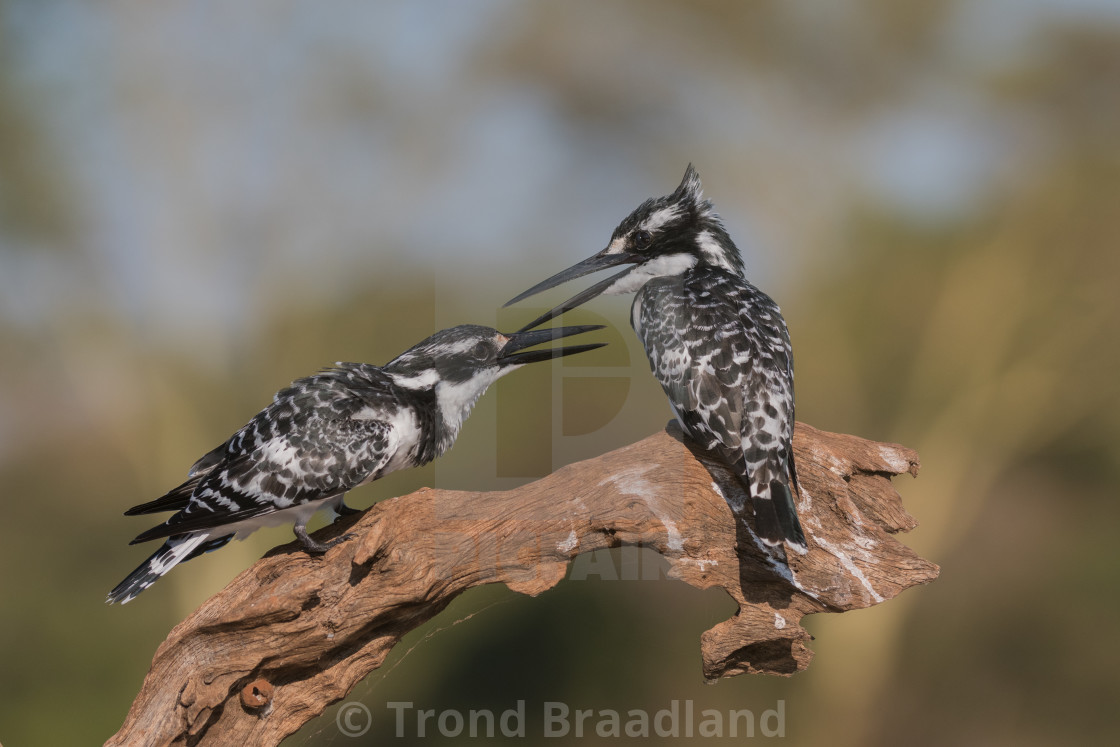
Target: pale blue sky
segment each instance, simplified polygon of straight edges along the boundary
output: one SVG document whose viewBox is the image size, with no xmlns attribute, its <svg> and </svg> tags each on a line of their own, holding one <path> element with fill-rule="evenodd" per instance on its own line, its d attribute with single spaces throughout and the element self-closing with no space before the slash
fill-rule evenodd
<svg viewBox="0 0 1120 747">
<path fill-rule="evenodd" d="M 219 328 L 228 334 L 250 333 L 275 301 L 270 290 L 297 277 L 300 291 L 315 299 L 359 290 L 365 276 L 406 265 L 430 268 L 437 278 L 479 277 L 496 266 L 506 267 L 511 294 L 540 271 L 565 265 L 600 248 L 617 221 L 642 198 L 670 191 L 688 159 L 695 161 L 758 280 L 793 287 L 798 263 L 835 251 L 827 237 L 853 202 L 874 202 L 923 222 L 957 221 L 1051 145 L 1038 123 L 986 96 L 984 75 L 1046 53 L 1039 35 L 1060 24 L 1117 24 L 1120 4 L 1103 0 L 975 0 L 959 3 L 896 87 L 874 104 L 846 110 L 842 91 L 832 103 L 780 70 L 759 69 L 689 34 L 687 13 L 655 35 L 617 3 L 569 3 L 571 24 L 559 23 L 534 60 L 533 6 L 492 0 L 475 2 L 195 3 L 156 7 L 136 3 L 18 2 L 5 4 L 10 72 L 33 113 L 81 227 L 77 251 L 57 252 L 0 227 L 0 314 L 13 323 L 33 326 L 47 315 L 109 307 L 154 340 Z M 819 4 L 790 3 L 792 33 L 812 38 L 824 29 L 854 49 L 873 32 L 858 3 L 848 2 L 821 16 Z M 531 60 L 525 71 L 509 64 L 510 53 Z"/>
</svg>

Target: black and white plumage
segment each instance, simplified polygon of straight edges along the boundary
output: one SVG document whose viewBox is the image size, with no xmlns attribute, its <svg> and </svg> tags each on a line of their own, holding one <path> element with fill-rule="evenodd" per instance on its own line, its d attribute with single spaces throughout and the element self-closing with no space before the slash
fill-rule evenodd
<svg viewBox="0 0 1120 747">
<path fill-rule="evenodd" d="M 616 228 L 606 249 L 520 294 L 510 304 L 583 275 L 623 264 L 628 267 L 560 304 L 525 328 L 532 328 L 599 295 L 636 292 L 630 320 L 644 346 L 654 375 L 659 380 L 685 433 L 737 472 L 749 492 L 758 536 L 772 547 L 785 542 L 801 553 L 807 545 L 796 511 L 797 482 L 792 447 L 794 416 L 793 357 L 787 326 L 775 301 L 745 279 L 742 258 L 710 202 L 703 198 L 699 176 L 690 164 L 679 187 L 670 195 L 645 201 Z"/>
<path fill-rule="evenodd" d="M 310 552 L 324 552 L 347 536 L 321 544 L 307 535 L 306 523 L 317 510 L 327 507 L 339 515 L 356 513 L 342 502 L 347 491 L 397 470 L 426 464 L 450 449 L 476 401 L 496 379 L 523 365 L 598 348 L 601 344 L 525 350 L 534 345 L 601 328 L 595 325 L 518 332 L 508 336 L 488 327 L 465 325 L 438 332 L 381 367 L 360 363 L 344 363 L 299 380 L 277 393 L 273 401 L 227 441 L 199 459 L 190 470 L 186 481 L 157 500 L 133 507 L 125 515 L 176 511 L 167 521 L 139 535 L 132 543 L 167 538 L 158 550 L 109 593 L 107 602 L 128 602 L 179 563 L 223 546 L 236 537 L 240 540 L 260 527 L 293 523 L 295 534 Z"/>
</svg>

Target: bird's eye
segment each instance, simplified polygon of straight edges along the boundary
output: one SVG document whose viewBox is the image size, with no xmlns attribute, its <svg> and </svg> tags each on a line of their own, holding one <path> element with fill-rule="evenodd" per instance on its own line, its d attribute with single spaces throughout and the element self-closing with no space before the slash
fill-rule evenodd
<svg viewBox="0 0 1120 747">
<path fill-rule="evenodd" d="M 491 346 L 484 342 L 479 342 L 472 348 L 471 355 L 477 360 L 487 360 L 491 355 Z"/>
<path fill-rule="evenodd" d="M 652 240 L 652 236 L 650 232 L 645 230 L 639 230 L 633 234 L 632 243 L 635 248 L 642 249 L 648 246 Z"/>
</svg>

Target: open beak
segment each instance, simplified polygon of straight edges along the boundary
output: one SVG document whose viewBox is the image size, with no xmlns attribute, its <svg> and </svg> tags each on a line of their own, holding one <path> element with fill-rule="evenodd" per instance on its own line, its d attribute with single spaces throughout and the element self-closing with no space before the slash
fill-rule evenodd
<svg viewBox="0 0 1120 747">
<path fill-rule="evenodd" d="M 574 279 L 608 268 L 623 264 L 635 264 L 641 261 L 639 256 L 625 252 L 609 253 L 607 249 L 566 269 L 541 282 L 507 302 L 504 306 L 508 306 Z M 602 293 L 615 282 L 631 272 L 635 267 L 629 267 L 590 287 L 547 312 L 522 328 L 523 331 L 532 329 L 566 312 L 579 306 Z"/>
<path fill-rule="evenodd" d="M 583 352 L 603 347 L 607 343 L 597 343 L 527 351 L 521 352 L 526 348 L 566 337 L 604 328 L 604 325 L 583 325 L 527 331 L 523 330 L 507 335 L 509 339 L 499 354 L 498 363 L 503 367 L 523 365 L 529 363 L 543 361 Z"/>
</svg>

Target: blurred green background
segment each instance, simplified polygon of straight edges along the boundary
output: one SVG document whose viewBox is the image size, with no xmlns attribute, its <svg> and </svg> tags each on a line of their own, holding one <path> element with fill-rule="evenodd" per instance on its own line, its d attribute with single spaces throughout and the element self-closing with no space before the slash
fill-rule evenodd
<svg viewBox="0 0 1120 747">
<path fill-rule="evenodd" d="M 180 567 L 126 608 L 104 606 L 104 594 L 148 553 L 126 543 L 149 524 L 120 514 L 177 484 L 193 460 L 228 436 L 290 380 L 340 359 L 382 363 L 437 328 L 464 322 L 518 326 L 535 308 L 496 309 L 516 292 L 604 246 L 615 224 L 644 198 L 670 192 L 691 160 L 744 253 L 750 277 L 781 303 L 795 340 L 799 418 L 819 427 L 918 448 L 924 469 L 897 484 L 920 527 L 904 541 L 944 568 L 941 580 L 869 611 L 807 619 L 818 657 L 791 680 L 743 676 L 708 687 L 700 679 L 699 633 L 734 612 L 726 596 L 670 582 L 570 580 L 535 600 L 496 587 L 473 591 L 411 637 L 350 698 L 367 704 L 375 721 L 362 740 L 340 735 L 332 710 L 286 742 L 293 745 L 371 744 L 393 736 L 392 700 L 430 709 L 505 709 L 527 700 L 530 743 L 537 742 L 542 701 L 561 700 L 575 708 L 656 710 L 690 698 L 698 709 L 786 707 L 786 739 L 806 745 L 983 745 L 1114 744 L 1120 696 L 1117 583 L 1120 293 L 1120 6 L 1112 0 L 663 2 L 102 3 L 0 0 L 0 477 L 5 515 L 0 554 L 0 740 L 7 746 L 100 743 L 119 727 L 158 644 L 177 621 L 291 532 L 277 528 Z M 390 477 L 351 496 L 357 507 L 425 485 L 496 490 L 651 434 L 671 417 L 627 322 L 628 299 L 602 299 L 571 319 L 610 321 L 610 349 L 509 377 L 483 399 L 454 450 L 433 467 Z"/>
</svg>

